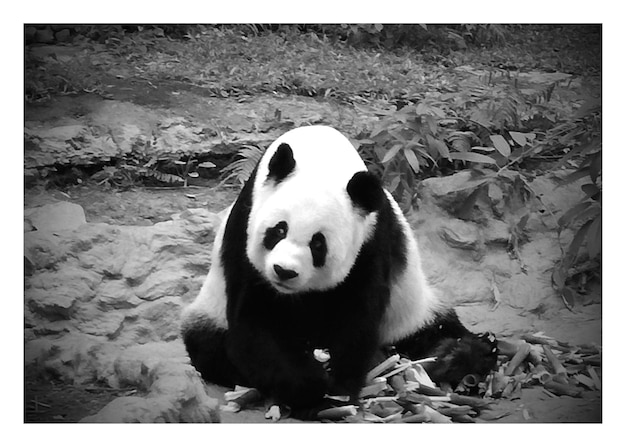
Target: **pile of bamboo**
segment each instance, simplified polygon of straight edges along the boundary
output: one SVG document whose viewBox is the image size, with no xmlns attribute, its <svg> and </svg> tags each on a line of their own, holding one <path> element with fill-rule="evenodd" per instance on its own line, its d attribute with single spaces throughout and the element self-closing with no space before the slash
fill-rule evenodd
<svg viewBox="0 0 626 447">
<path fill-rule="evenodd" d="M 420 422 L 472 422 L 497 418 L 506 415 L 488 414 L 489 406 L 498 399 L 515 399 L 521 397 L 522 388 L 541 386 L 546 394 L 555 398 L 561 396 L 582 397 L 584 391 L 601 391 L 601 351 L 599 347 L 587 345 L 571 346 L 538 333 L 526 335 L 516 340 L 498 339 L 498 368 L 484 379 L 472 374 L 466 375 L 454 390 L 446 383 L 434 384 L 422 366 L 437 359 L 431 358 L 414 361 L 393 355 L 375 367 L 368 373 L 365 386 L 361 391 L 358 404 L 350 404 L 348 396 L 326 396 L 335 405 L 318 412 L 317 417 L 321 421 L 376 422 L 380 423 L 399 422 L 413 423 Z M 234 391 L 225 393 L 227 404 L 221 408 L 225 411 L 236 411 L 260 403 L 262 397 L 256 389 L 237 387 Z M 271 402 L 265 402 L 266 418 L 276 422 L 289 414 L 288 409 Z M 329 359 L 327 352 L 319 351 L 315 354 L 319 361 L 326 363 Z"/>
</svg>

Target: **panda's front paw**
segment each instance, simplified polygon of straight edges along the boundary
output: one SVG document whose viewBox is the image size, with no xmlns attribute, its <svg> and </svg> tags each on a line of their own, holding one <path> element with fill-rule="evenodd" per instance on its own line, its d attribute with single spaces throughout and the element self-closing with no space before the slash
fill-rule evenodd
<svg viewBox="0 0 626 447">
<path fill-rule="evenodd" d="M 466 375 L 473 374 L 482 378 L 495 368 L 497 360 L 497 341 L 491 333 L 480 335 L 470 334 L 456 339 L 448 338 L 441 341 L 433 352 L 438 361 L 424 365 L 432 380 L 438 383 L 446 382 L 453 386 L 458 385 Z"/>
</svg>

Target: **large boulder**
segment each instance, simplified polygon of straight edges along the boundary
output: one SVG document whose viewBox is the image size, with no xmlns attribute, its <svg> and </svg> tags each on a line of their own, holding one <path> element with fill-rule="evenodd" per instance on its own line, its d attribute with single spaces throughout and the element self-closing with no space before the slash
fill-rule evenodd
<svg viewBox="0 0 626 447">
<path fill-rule="evenodd" d="M 141 227 L 85 223 L 83 209 L 65 201 L 25 210 L 25 219 L 32 223 L 24 234 L 25 256 L 32 268 L 25 281 L 25 366 L 57 377 L 71 383 L 106 382 L 112 387 L 135 386 L 144 396 L 127 397 L 113 403 L 88 421 L 213 421 L 217 419 L 217 401 L 208 397 L 201 379 L 189 362 L 180 338 L 179 317 L 182 306 L 191 301 L 200 288 L 210 264 L 210 242 L 221 218 L 204 210 L 188 210 L 165 222 Z"/>
</svg>

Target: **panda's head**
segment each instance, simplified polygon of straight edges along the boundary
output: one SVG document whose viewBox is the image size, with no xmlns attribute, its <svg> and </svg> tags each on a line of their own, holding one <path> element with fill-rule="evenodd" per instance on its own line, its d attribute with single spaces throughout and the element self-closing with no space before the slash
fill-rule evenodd
<svg viewBox="0 0 626 447">
<path fill-rule="evenodd" d="M 298 166 L 299 160 L 288 143 L 278 145 L 267 163 L 267 174 L 260 182 L 254 193 L 263 198 L 262 202 L 253 204 L 248 225 L 247 254 L 252 264 L 275 290 L 282 294 L 294 294 L 332 289 L 342 282 L 348 275 L 364 242 L 368 240 L 375 228 L 378 212 L 384 201 L 384 192 L 377 178 L 364 170 L 348 172 L 352 167 L 336 168 L 327 176 L 325 172 L 316 172 L 321 165 Z"/>
</svg>

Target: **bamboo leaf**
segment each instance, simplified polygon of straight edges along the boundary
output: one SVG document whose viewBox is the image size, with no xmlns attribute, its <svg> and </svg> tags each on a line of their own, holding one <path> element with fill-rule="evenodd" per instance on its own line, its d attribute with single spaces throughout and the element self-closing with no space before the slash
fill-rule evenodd
<svg viewBox="0 0 626 447">
<path fill-rule="evenodd" d="M 574 220 L 574 218 L 588 208 L 591 205 L 587 202 L 582 202 L 571 208 L 558 219 L 558 223 L 560 227 L 566 227 L 571 224 Z"/>
<path fill-rule="evenodd" d="M 600 189 L 594 184 L 590 183 L 581 186 L 582 191 L 589 197 L 592 198 L 598 193 L 600 192 Z"/>
<path fill-rule="evenodd" d="M 561 295 L 565 305 L 571 310 L 574 307 L 577 295 L 577 294 L 572 288 L 568 287 L 564 287 L 562 290 L 562 295 Z"/>
<path fill-rule="evenodd" d="M 602 154 L 603 153 L 599 152 L 598 153 L 592 156 L 592 159 L 590 165 L 590 176 L 593 182 L 597 182 L 596 181 L 601 172 L 602 164 Z"/>
<path fill-rule="evenodd" d="M 415 154 L 411 149 L 405 148 L 404 150 L 404 154 L 405 156 L 407 161 L 415 173 L 418 174 L 419 172 L 419 162 Z"/>
<path fill-rule="evenodd" d="M 447 159 L 450 160 L 450 154 L 449 150 L 447 146 L 443 141 L 435 139 L 435 138 L 429 135 L 428 134 L 427 138 L 429 145 L 430 146 L 437 150 L 437 151 L 441 156 L 442 157 Z"/>
<path fill-rule="evenodd" d="M 559 268 L 555 268 L 552 274 L 552 280 L 557 290 L 561 290 L 564 288 L 566 279 L 565 269 L 564 266 L 560 266 Z"/>
<path fill-rule="evenodd" d="M 590 175 L 590 169 L 588 168 L 581 168 L 583 169 L 579 169 L 572 173 L 568 175 L 559 182 L 559 187 L 567 185 L 587 176 Z"/>
<path fill-rule="evenodd" d="M 503 156 L 508 157 L 510 156 L 511 150 L 510 146 L 503 136 L 499 135 L 490 135 L 489 139 L 490 138 L 493 143 L 495 147 Z"/>
<path fill-rule="evenodd" d="M 568 249 L 568 252 L 566 256 L 568 258 L 572 261 L 576 258 L 581 245 L 585 238 L 591 225 L 592 221 L 588 221 L 579 229 L 571 243 Z"/>
<path fill-rule="evenodd" d="M 587 246 L 590 258 L 593 259 L 601 253 L 602 245 L 602 223 L 601 215 L 598 215 L 593 221 L 589 228 L 587 239 Z"/>
<path fill-rule="evenodd" d="M 399 151 L 402 147 L 402 145 L 400 144 L 395 144 L 390 150 L 386 152 L 381 162 L 384 164 L 385 163 L 389 162 Z"/>
<path fill-rule="evenodd" d="M 397 188 L 399 184 L 401 179 L 399 175 L 395 175 L 391 180 L 389 184 L 388 191 L 391 193 L 393 193 Z"/>
<path fill-rule="evenodd" d="M 512 139 L 520 146 L 525 146 L 528 142 L 526 138 L 526 134 L 518 132 L 510 131 L 509 133 Z"/>
<path fill-rule="evenodd" d="M 467 152 L 463 153 L 451 153 L 450 156 L 451 159 L 471 162 L 480 163 L 494 164 L 496 163 L 494 159 L 490 157 L 485 155 L 472 152 Z"/>
</svg>

